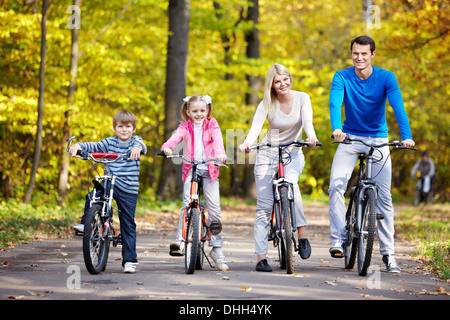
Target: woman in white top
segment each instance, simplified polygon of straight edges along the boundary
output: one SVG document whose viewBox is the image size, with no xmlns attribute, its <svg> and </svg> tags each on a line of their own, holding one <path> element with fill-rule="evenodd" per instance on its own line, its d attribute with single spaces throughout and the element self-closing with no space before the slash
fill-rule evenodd
<svg viewBox="0 0 450 320">
<path fill-rule="evenodd" d="M 292 91 L 292 77 L 289 71 L 282 64 L 274 64 L 269 70 L 266 77 L 263 101 L 258 106 L 248 135 L 243 143 L 239 147 L 242 152 L 249 152 L 249 146 L 255 142 L 267 118 L 269 125 L 269 131 L 262 143 L 279 144 L 302 139 L 302 129 L 304 129 L 307 136 L 306 140 L 313 143 L 309 147 L 315 147 L 317 140 L 312 122 L 313 114 L 309 95 L 303 92 Z M 272 271 L 267 262 L 268 240 L 268 232 L 273 205 L 272 182 L 278 169 L 278 150 L 266 148 L 258 153 L 254 170 L 256 186 L 257 202 L 254 231 L 255 243 L 255 252 L 257 256 L 256 271 Z M 305 161 L 301 148 L 291 148 L 291 161 L 285 167 L 285 177 L 294 183 L 295 225 L 298 231 L 299 245 L 299 254 L 304 259 L 309 258 L 311 251 L 305 227 L 306 223 L 300 191 L 297 183 L 304 167 Z"/>
</svg>

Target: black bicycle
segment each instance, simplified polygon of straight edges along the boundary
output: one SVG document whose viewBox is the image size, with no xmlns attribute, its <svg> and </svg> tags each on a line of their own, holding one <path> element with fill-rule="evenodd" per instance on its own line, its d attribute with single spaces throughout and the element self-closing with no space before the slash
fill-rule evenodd
<svg viewBox="0 0 450 320">
<path fill-rule="evenodd" d="M 273 241 L 274 246 L 278 248 L 278 252 L 281 269 L 286 269 L 287 274 L 292 274 L 294 270 L 293 265 L 294 258 L 293 253 L 298 250 L 294 234 L 296 230 L 294 226 L 295 215 L 294 206 L 294 196 L 293 183 L 285 178 L 284 168 L 290 156 L 284 156 L 289 153 L 288 149 L 290 146 L 299 147 L 310 145 L 314 143 L 301 140 L 282 144 L 256 144 L 249 147 L 249 150 L 268 148 L 278 148 L 278 171 L 273 182 L 273 197 L 274 201 L 270 224 L 268 241 Z M 315 146 L 321 146 L 322 142 L 317 142 Z"/>
<path fill-rule="evenodd" d="M 350 137 L 348 134 L 343 141 L 335 141 L 332 143 L 338 143 L 351 144 L 355 142 L 362 143 L 370 148 L 367 154 L 363 153 L 359 153 L 359 172 L 357 185 L 351 189 L 350 197 L 348 207 L 346 213 L 346 228 L 347 238 L 344 247 L 344 251 L 343 255 L 339 253 L 332 253 L 333 257 L 340 258 L 345 257 L 345 268 L 349 270 L 353 269 L 357 257 L 358 271 L 359 275 L 366 276 L 371 261 L 374 239 L 376 232 L 376 220 L 384 218 L 382 214 L 377 213 L 377 184 L 374 180 L 372 168 L 374 161 L 382 161 L 382 159 L 374 159 L 374 151 L 382 147 L 391 146 L 395 149 L 403 149 L 416 150 L 416 149 L 403 146 L 396 138 L 393 142 L 388 142 L 376 145 L 368 143 L 366 141 Z"/>
</svg>

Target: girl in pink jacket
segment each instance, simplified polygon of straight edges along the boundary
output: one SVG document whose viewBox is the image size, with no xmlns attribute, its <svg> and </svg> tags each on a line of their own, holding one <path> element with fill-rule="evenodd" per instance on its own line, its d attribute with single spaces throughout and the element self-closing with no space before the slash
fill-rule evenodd
<svg viewBox="0 0 450 320">
<path fill-rule="evenodd" d="M 168 156 L 172 154 L 172 150 L 182 139 L 184 142 L 184 156 L 194 160 L 202 160 L 210 158 L 217 158 L 224 163 L 226 157 L 221 130 L 215 118 L 211 118 L 212 104 L 211 96 L 197 96 L 185 97 L 180 111 L 182 120 L 183 120 L 175 132 L 168 141 L 162 145 L 161 150 Z M 221 224 L 221 217 L 219 183 L 219 168 L 212 163 L 197 165 L 197 170 L 198 176 L 203 178 L 203 188 L 206 205 L 208 209 L 208 224 L 214 223 Z M 170 255 L 179 255 L 184 253 L 184 243 L 182 237 L 182 223 L 184 209 L 189 204 L 191 183 L 190 178 L 190 172 L 191 164 L 184 161 L 183 167 L 184 195 L 176 241 L 170 245 Z M 222 236 L 220 232 L 219 234 L 210 236 L 209 246 L 213 247 L 210 253 L 210 256 L 220 270 L 228 270 L 224 255 L 222 251 Z"/>
</svg>

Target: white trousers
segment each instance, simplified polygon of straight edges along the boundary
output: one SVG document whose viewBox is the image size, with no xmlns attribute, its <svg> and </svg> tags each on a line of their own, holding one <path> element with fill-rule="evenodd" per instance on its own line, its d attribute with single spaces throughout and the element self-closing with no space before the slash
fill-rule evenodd
<svg viewBox="0 0 450 320">
<path fill-rule="evenodd" d="M 219 180 L 218 178 L 213 181 L 211 181 L 208 170 L 197 169 L 197 174 L 202 177 L 203 181 L 202 185 L 203 193 L 206 204 L 207 220 L 208 226 L 214 221 L 221 221 L 220 195 L 219 186 Z M 189 172 L 184 183 L 184 195 L 182 207 L 180 214 L 179 223 L 177 234 L 177 242 L 182 240 L 183 212 L 184 210 L 189 204 L 190 200 L 191 178 L 191 172 Z M 210 234 L 209 246 L 216 247 L 222 247 L 222 233 L 215 235 Z"/>
<path fill-rule="evenodd" d="M 361 143 L 355 142 L 351 144 L 339 144 L 333 160 L 331 171 L 329 194 L 330 239 L 331 244 L 337 242 L 344 243 L 346 238 L 345 223 L 345 213 L 346 211 L 344 194 L 347 188 L 348 182 L 358 160 L 359 153 L 368 153 L 369 148 Z M 384 220 L 378 220 L 378 234 L 380 246 L 380 253 L 384 255 L 394 254 L 394 209 L 392 204 L 391 191 L 391 159 L 389 155 L 389 147 L 385 147 L 374 151 L 374 162 L 372 168 L 372 176 L 377 183 L 378 189 L 377 212 L 384 214 Z M 374 138 L 358 136 L 352 136 L 362 140 L 369 140 L 377 145 L 389 141 L 385 138 Z"/>
<path fill-rule="evenodd" d="M 256 185 L 257 205 L 255 217 L 254 233 L 255 243 L 255 253 L 260 256 L 268 253 L 268 235 L 273 205 L 273 181 L 278 171 L 278 154 L 273 152 L 271 153 L 261 149 L 257 156 L 254 171 Z M 285 176 L 289 181 L 293 183 L 294 191 L 294 206 L 295 216 L 294 227 L 300 227 L 307 225 L 304 213 L 301 195 L 298 183 L 299 178 L 304 168 L 305 164 L 304 156 L 301 150 L 294 150 L 291 154 L 291 162 L 284 167 L 285 172 Z"/>
</svg>

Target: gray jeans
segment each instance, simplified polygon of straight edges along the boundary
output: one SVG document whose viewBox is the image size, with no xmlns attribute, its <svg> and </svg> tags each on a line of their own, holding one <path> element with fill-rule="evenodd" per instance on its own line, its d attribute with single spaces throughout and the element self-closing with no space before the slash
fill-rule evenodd
<svg viewBox="0 0 450 320">
<path fill-rule="evenodd" d="M 261 150 L 257 156 L 254 171 L 256 185 L 257 203 L 255 218 L 254 232 L 255 244 L 255 254 L 260 255 L 267 254 L 268 248 L 268 235 L 273 205 L 273 194 L 272 183 L 278 171 L 278 154 L 273 152 L 269 152 L 265 150 Z M 299 178 L 303 170 L 305 163 L 304 156 L 301 150 L 294 149 L 291 154 L 291 162 L 284 167 L 285 171 L 285 176 L 289 181 L 293 183 L 294 191 L 294 204 L 295 216 L 294 227 L 300 227 L 307 225 L 304 213 L 301 195 L 298 183 Z"/>
<path fill-rule="evenodd" d="M 208 170 L 197 169 L 197 174 L 203 178 L 203 193 L 206 205 L 208 227 L 213 221 L 221 221 L 220 195 L 219 186 L 219 180 L 218 178 L 213 181 L 211 181 Z M 182 207 L 180 214 L 179 223 L 177 234 L 177 241 L 182 241 L 183 210 L 189 205 L 190 199 L 191 177 L 191 173 L 189 172 L 184 183 L 184 197 Z M 210 234 L 209 246 L 216 247 L 222 247 L 222 233 L 215 235 Z"/>
<path fill-rule="evenodd" d="M 367 153 L 369 148 L 361 143 L 355 142 L 351 144 L 339 144 L 333 160 L 331 171 L 329 194 L 330 237 L 330 243 L 336 243 L 337 242 L 344 243 L 346 238 L 345 223 L 345 201 L 344 194 L 347 188 L 348 182 L 357 162 L 359 153 Z M 384 147 L 374 152 L 374 162 L 372 168 L 373 177 L 378 186 L 377 212 L 384 214 L 384 220 L 378 220 L 378 234 L 381 254 L 394 254 L 394 209 L 392 204 L 391 191 L 391 159 L 389 155 L 389 147 Z M 377 145 L 389 141 L 385 138 L 374 138 L 358 136 L 353 137 L 363 140 L 370 140 Z M 375 161 L 381 158 L 380 151 L 382 154 L 382 161 Z"/>
</svg>

